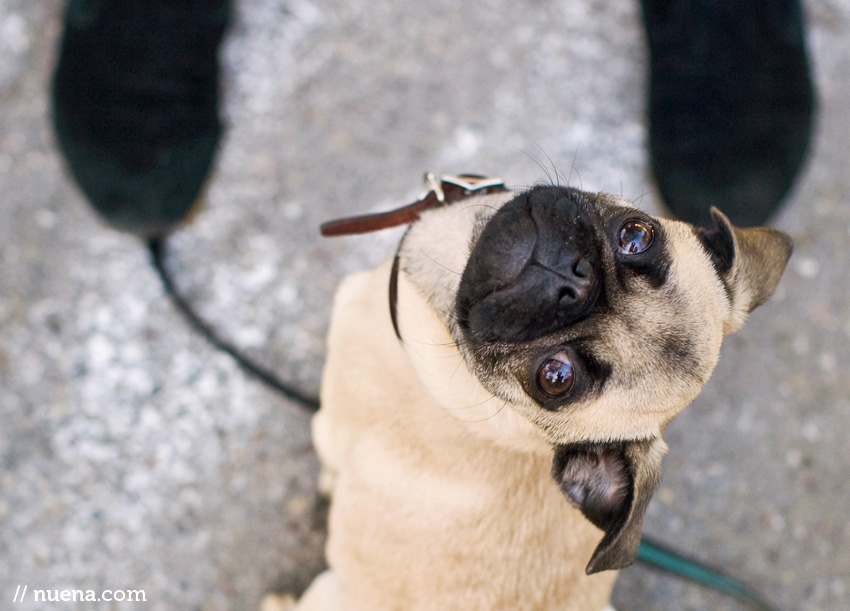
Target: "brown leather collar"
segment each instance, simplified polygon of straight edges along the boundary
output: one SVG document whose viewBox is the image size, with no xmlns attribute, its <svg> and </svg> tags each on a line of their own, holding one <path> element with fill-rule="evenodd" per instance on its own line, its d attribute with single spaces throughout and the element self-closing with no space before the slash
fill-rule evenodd
<svg viewBox="0 0 850 611">
<path fill-rule="evenodd" d="M 456 202 L 471 196 L 507 191 L 502 180 L 497 178 L 487 178 L 476 175 L 442 176 L 438 181 L 434 174 L 429 172 L 424 177 L 425 189 L 417 201 L 397 209 L 385 212 L 348 217 L 323 223 L 320 227 L 321 235 L 329 237 L 367 233 L 383 229 L 411 223 L 418 220 L 420 214 L 428 209 Z"/>
<path fill-rule="evenodd" d="M 424 180 L 426 189 L 417 201 L 397 209 L 390 211 L 344 218 L 323 223 L 320 228 L 321 234 L 326 237 L 361 234 L 415 222 L 425 210 L 457 202 L 472 196 L 509 191 L 501 179 L 469 174 L 454 176 L 441 176 L 439 182 L 433 173 L 427 173 Z M 396 251 L 392 267 L 389 286 L 389 305 L 392 324 L 398 339 L 402 340 L 397 323 L 397 305 L 398 275 L 400 264 L 399 251 L 404 240 L 403 236 Z"/>
</svg>

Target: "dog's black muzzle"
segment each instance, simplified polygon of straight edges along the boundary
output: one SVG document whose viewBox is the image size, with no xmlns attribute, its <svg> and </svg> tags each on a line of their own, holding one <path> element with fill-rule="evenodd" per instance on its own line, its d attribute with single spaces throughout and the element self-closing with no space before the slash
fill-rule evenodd
<svg viewBox="0 0 850 611">
<path fill-rule="evenodd" d="M 599 298 L 603 284 L 599 242 L 579 193 L 567 188 L 553 187 L 537 187 L 509 201 L 492 217 L 477 240 L 462 276 L 457 299 L 457 311 L 461 327 L 473 340 L 519 342 L 535 339 L 572 324 L 588 316 Z"/>
</svg>

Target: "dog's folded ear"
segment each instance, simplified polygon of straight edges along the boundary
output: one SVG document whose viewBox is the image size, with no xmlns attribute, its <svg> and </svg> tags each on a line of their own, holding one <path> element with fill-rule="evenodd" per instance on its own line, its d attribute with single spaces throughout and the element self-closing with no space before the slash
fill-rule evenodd
<svg viewBox="0 0 850 611">
<path fill-rule="evenodd" d="M 556 448 L 552 474 L 564 493 L 587 518 L 605 533 L 586 567 L 586 574 L 625 568 L 634 562 L 638 552 L 644 515 L 650 499 L 660 480 L 662 457 L 667 446 L 659 439 L 604 443 L 588 443 L 565 445 Z"/>
<path fill-rule="evenodd" d="M 716 208 L 712 207 L 710 213 L 715 226 L 710 229 L 697 228 L 697 235 L 710 256 L 719 276 L 728 290 L 732 303 L 732 315 L 726 326 L 727 333 L 738 329 L 752 310 L 766 301 L 774 292 L 792 252 L 793 241 L 787 234 L 768 227 L 738 228 L 734 226 L 725 215 Z"/>
</svg>

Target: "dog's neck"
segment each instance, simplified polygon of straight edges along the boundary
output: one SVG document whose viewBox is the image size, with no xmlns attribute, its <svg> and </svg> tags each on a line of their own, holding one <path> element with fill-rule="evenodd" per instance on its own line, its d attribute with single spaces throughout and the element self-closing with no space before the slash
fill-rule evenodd
<svg viewBox="0 0 850 611">
<path fill-rule="evenodd" d="M 516 413 L 508 404 L 485 389 L 469 370 L 445 322 L 405 273 L 399 275 L 398 295 L 399 317 L 398 324 L 404 348 L 421 382 L 435 401 L 474 434 L 513 451 L 551 454 L 551 447 L 530 422 Z"/>
</svg>

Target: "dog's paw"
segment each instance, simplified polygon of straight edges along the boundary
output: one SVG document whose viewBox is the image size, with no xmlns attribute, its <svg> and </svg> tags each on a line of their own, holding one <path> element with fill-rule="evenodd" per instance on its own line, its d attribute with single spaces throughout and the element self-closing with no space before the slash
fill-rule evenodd
<svg viewBox="0 0 850 611">
<path fill-rule="evenodd" d="M 290 594 L 267 594 L 260 603 L 259 611 L 294 611 L 296 604 L 296 599 Z"/>
</svg>

